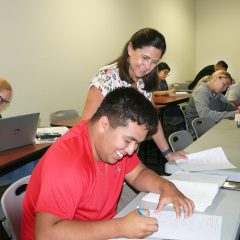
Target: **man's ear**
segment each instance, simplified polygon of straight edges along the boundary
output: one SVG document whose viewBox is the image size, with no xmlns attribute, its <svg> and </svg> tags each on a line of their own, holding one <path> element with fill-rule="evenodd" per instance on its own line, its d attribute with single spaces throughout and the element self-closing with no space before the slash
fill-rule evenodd
<svg viewBox="0 0 240 240">
<path fill-rule="evenodd" d="M 128 45 L 128 55 L 131 56 L 133 52 L 134 51 L 133 46 L 131 42 L 129 42 Z"/>
<path fill-rule="evenodd" d="M 102 116 L 99 120 L 99 129 L 100 133 L 102 133 L 109 128 L 110 124 L 109 125 L 109 120 L 107 116 Z"/>
</svg>

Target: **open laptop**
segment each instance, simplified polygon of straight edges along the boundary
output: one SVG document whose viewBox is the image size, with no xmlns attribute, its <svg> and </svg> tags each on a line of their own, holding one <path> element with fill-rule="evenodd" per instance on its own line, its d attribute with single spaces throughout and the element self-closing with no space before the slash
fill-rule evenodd
<svg viewBox="0 0 240 240">
<path fill-rule="evenodd" d="M 34 142 L 35 137 L 39 118 L 40 113 L 32 113 L 30 114 L 22 115 L 11 117 L 0 119 L 0 151 L 2 151 L 22 146 L 30 144 Z"/>
</svg>

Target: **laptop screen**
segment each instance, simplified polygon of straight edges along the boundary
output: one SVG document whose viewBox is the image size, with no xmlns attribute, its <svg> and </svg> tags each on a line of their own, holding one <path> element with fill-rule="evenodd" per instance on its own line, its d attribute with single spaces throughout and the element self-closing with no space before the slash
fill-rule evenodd
<svg viewBox="0 0 240 240">
<path fill-rule="evenodd" d="M 22 115 L 6 118 L 0 119 L 0 151 L 2 151 L 22 146 L 30 144 L 34 142 L 35 137 L 39 119 L 40 113 L 32 113 L 30 114 Z"/>
</svg>

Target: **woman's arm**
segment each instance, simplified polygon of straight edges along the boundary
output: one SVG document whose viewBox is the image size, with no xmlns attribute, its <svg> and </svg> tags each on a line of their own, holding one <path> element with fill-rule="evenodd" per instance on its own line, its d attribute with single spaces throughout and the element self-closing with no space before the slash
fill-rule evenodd
<svg viewBox="0 0 240 240">
<path fill-rule="evenodd" d="M 81 118 L 82 120 L 86 119 L 90 119 L 96 111 L 97 109 L 100 105 L 104 97 L 99 89 L 98 90 L 95 86 L 91 86 L 89 90 L 85 104 L 83 111 L 81 115 Z"/>
<path fill-rule="evenodd" d="M 153 93 L 153 97 L 155 97 L 155 95 L 167 95 L 176 93 L 176 91 L 173 87 L 172 89 L 166 90 L 162 90 L 154 91 Z"/>
<path fill-rule="evenodd" d="M 166 152 L 166 151 L 170 150 L 170 146 L 169 146 L 168 142 L 165 137 L 162 126 L 160 120 L 158 123 L 158 129 L 157 131 L 152 137 L 154 141 L 162 153 Z M 180 151 L 174 152 L 169 151 L 165 156 L 167 160 L 171 160 L 182 159 L 186 159 L 186 154 L 188 154 L 184 151 Z"/>
</svg>

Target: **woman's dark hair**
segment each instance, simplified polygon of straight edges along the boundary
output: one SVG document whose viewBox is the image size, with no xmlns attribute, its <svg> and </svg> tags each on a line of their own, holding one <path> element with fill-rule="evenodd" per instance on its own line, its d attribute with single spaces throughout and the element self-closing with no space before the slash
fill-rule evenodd
<svg viewBox="0 0 240 240">
<path fill-rule="evenodd" d="M 171 70 L 167 63 L 163 62 L 162 62 L 160 63 L 159 63 L 157 67 L 158 71 L 159 72 L 163 70 L 167 70 L 170 71 Z"/>
<path fill-rule="evenodd" d="M 163 56 L 166 50 L 166 44 L 164 36 L 161 33 L 154 29 L 149 28 L 145 28 L 136 32 L 126 44 L 121 55 L 117 60 L 117 64 L 119 69 L 119 75 L 122 80 L 127 82 L 131 84 L 134 82 L 129 74 L 129 66 L 128 57 L 129 59 L 128 51 L 128 47 L 129 43 L 133 43 L 132 44 L 133 49 L 140 49 L 147 46 L 151 46 L 156 47 L 156 48 L 161 50 Z M 143 83 L 144 81 L 145 86 L 144 90 L 148 91 L 148 92 L 152 91 L 157 88 L 158 83 L 157 68 L 155 67 L 150 73 L 142 77 Z"/>
</svg>

